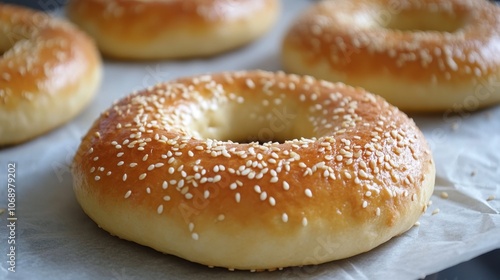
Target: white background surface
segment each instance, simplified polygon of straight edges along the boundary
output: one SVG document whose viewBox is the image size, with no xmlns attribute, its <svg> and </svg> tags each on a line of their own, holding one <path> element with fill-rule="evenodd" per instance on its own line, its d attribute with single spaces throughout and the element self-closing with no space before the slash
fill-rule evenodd
<svg viewBox="0 0 500 280">
<path fill-rule="evenodd" d="M 286 1 L 280 20 L 270 33 L 247 47 L 213 58 L 197 60 L 132 63 L 105 60 L 104 82 L 92 104 L 77 118 L 57 130 L 22 145 L 0 149 L 0 208 L 7 208 L 7 164 L 12 162 L 16 163 L 17 181 L 16 273 L 7 273 L 7 213 L 0 214 L 0 278 L 19 279 L 153 279 L 157 278 L 180 279 L 233 279 L 257 277 L 264 279 L 318 279 L 335 277 L 341 279 L 416 279 L 500 247 L 500 105 L 476 112 L 465 111 L 458 115 L 439 114 L 428 116 L 412 115 L 430 143 L 437 166 L 436 190 L 430 207 L 420 220 L 421 225 L 370 252 L 348 259 L 321 265 L 255 274 L 247 272 L 229 272 L 223 269 L 210 269 L 111 236 L 96 226 L 83 212 L 74 197 L 69 166 L 80 139 L 93 122 L 112 102 L 136 89 L 181 76 L 235 69 L 251 69 L 280 70 L 279 54 L 281 40 L 292 19 L 313 1 L 297 1 Z M 449 194 L 448 200 L 439 197 L 443 190 Z M 497 198 L 491 201 L 486 199 L 493 195 Z M 494 89 L 499 91 L 500 81 Z M 431 215 L 438 208 L 440 213 Z"/>
</svg>

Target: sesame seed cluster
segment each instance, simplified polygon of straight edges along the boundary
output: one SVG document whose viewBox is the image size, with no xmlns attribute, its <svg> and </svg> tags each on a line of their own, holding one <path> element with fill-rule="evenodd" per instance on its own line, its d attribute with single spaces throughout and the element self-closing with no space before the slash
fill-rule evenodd
<svg viewBox="0 0 500 280">
<path fill-rule="evenodd" d="M 97 49 L 91 40 L 82 32 L 66 21 L 56 18 L 44 13 L 13 5 L 0 4 L 0 83 L 0 146 L 16 144 L 33 138 L 67 122 L 82 110 L 90 101 L 96 92 L 101 78 L 101 60 Z"/>
</svg>

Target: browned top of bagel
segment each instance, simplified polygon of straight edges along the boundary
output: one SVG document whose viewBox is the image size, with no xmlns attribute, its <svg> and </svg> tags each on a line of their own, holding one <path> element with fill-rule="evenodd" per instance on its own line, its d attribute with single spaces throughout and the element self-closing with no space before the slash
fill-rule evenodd
<svg viewBox="0 0 500 280">
<path fill-rule="evenodd" d="M 408 80 L 424 83 L 436 82 L 453 84 L 465 80 L 477 81 L 484 77 L 488 79 L 500 71 L 500 58 L 497 54 L 500 50 L 500 7 L 488 1 L 454 0 L 450 1 L 430 0 L 407 0 L 403 1 L 381 0 L 341 0 L 339 1 L 324 1 L 313 6 L 297 19 L 290 30 L 285 41 L 285 46 L 303 50 L 307 59 L 304 63 L 311 64 L 327 61 L 332 69 L 351 75 L 368 76 L 372 73 L 386 72 Z"/>
</svg>

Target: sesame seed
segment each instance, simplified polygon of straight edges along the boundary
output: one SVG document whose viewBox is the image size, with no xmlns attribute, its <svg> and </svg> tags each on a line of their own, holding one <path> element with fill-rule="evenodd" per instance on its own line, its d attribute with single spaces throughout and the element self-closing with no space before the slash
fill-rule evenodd
<svg viewBox="0 0 500 280">
<path fill-rule="evenodd" d="M 199 239 L 199 235 L 196 233 L 192 233 L 191 237 L 193 238 L 191 239 L 198 240 Z"/>
<path fill-rule="evenodd" d="M 432 215 L 435 215 L 439 213 L 440 211 L 439 207 L 438 209 L 437 207 L 432 213 Z"/>
<path fill-rule="evenodd" d="M 214 184 L 215 182 L 219 182 L 221 179 L 221 175 L 216 175 L 213 179 Z"/>
<path fill-rule="evenodd" d="M 163 200 L 166 201 L 170 201 L 171 199 L 171 197 L 167 195 L 163 197 Z"/>
<path fill-rule="evenodd" d="M 123 181 L 126 181 L 127 179 L 127 174 L 124 174 L 122 178 Z"/>
<path fill-rule="evenodd" d="M 130 197 L 130 196 L 132 192 L 133 191 L 129 190 L 125 193 L 124 197 L 125 199 L 129 197 Z"/>
<path fill-rule="evenodd" d="M 378 206 L 376 210 L 376 215 L 379 216 L 380 216 L 381 212 L 381 210 Z"/>
<path fill-rule="evenodd" d="M 247 168 L 248 169 L 244 169 L 241 173 L 241 175 L 246 176 L 251 172 L 251 169 Z"/>
<path fill-rule="evenodd" d="M 146 173 L 142 173 L 139 177 L 139 180 L 142 180 L 146 178 L 147 174 Z"/>
<path fill-rule="evenodd" d="M 158 214 L 162 214 L 163 210 L 163 205 L 162 204 L 158 206 L 157 211 Z"/>
<path fill-rule="evenodd" d="M 306 217 L 303 217 L 302 220 L 302 224 L 304 227 L 308 225 L 308 221 Z"/>
<path fill-rule="evenodd" d="M 220 215 L 219 214 L 217 218 L 219 221 L 223 221 L 225 219 L 225 215 L 221 214 Z"/>
<path fill-rule="evenodd" d="M 417 199 L 417 195 L 418 194 L 414 193 L 411 198 L 412 201 L 416 201 Z"/>
<path fill-rule="evenodd" d="M 267 193 L 266 192 L 262 192 L 260 195 L 260 200 L 262 201 L 266 200 L 267 196 Z"/>
<path fill-rule="evenodd" d="M 260 193 L 261 193 L 261 189 L 259 185 L 255 185 L 254 188 L 255 192 Z"/>
<path fill-rule="evenodd" d="M 235 199 L 237 203 L 240 203 L 241 199 L 241 196 L 239 192 L 235 194 Z"/>
<path fill-rule="evenodd" d="M 271 206 L 275 206 L 276 204 L 276 202 L 274 198 L 273 197 L 269 197 L 269 202 Z"/>
<path fill-rule="evenodd" d="M 312 192 L 308 187 L 306 190 L 305 188 L 305 192 L 304 190 L 306 196 L 311 198 L 313 196 Z"/>
<path fill-rule="evenodd" d="M 285 213 L 283 213 L 282 216 L 282 220 L 284 223 L 288 222 L 288 215 Z"/>
<path fill-rule="evenodd" d="M 255 87 L 255 83 L 250 79 L 246 79 L 246 84 L 250 89 L 254 89 Z"/>
<path fill-rule="evenodd" d="M 183 188 L 185 182 L 184 179 L 182 179 L 178 181 L 177 186 L 180 190 L 181 189 Z"/>
<path fill-rule="evenodd" d="M 100 180 L 100 176 L 95 176 L 95 181 L 99 181 Z"/>
<path fill-rule="evenodd" d="M 288 183 L 285 181 L 283 181 L 283 189 L 285 190 L 289 190 L 289 188 L 290 188 Z"/>
<path fill-rule="evenodd" d="M 368 204 L 368 202 L 367 201 L 363 201 L 362 206 L 362 208 L 367 208 Z"/>
<path fill-rule="evenodd" d="M 446 192 L 441 192 L 440 197 L 444 199 L 447 199 L 448 197 L 448 193 Z"/>
<path fill-rule="evenodd" d="M 163 181 L 162 186 L 163 189 L 167 189 L 168 187 L 168 182 L 167 181 Z"/>
</svg>

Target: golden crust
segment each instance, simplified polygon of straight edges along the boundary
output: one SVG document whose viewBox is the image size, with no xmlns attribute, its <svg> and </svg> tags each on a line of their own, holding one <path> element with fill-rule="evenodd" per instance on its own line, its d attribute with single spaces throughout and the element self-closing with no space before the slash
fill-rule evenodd
<svg viewBox="0 0 500 280">
<path fill-rule="evenodd" d="M 273 25 L 277 18 L 279 10 L 279 0 L 204 0 L 144 1 L 136 0 L 132 1 L 70 0 L 66 9 L 68 17 L 80 26 L 95 38 L 101 50 L 105 55 L 117 58 L 128 59 L 182 58 L 214 55 L 246 44 L 261 36 Z"/>
<path fill-rule="evenodd" d="M 498 53 L 500 49 L 500 7 L 487 1 L 454 0 L 450 1 L 428 0 L 410 0 L 400 1 L 378 0 L 338 0 L 320 2 L 301 15 L 289 30 L 283 43 L 283 63 L 286 70 L 294 73 L 314 75 L 319 78 L 360 86 L 384 97 L 387 101 L 403 110 L 416 111 L 438 111 L 454 108 L 463 107 L 468 98 L 475 97 L 481 102 L 477 108 L 500 102 L 500 91 L 497 86 L 500 79 L 500 57 Z M 485 82 L 487 87 L 495 86 L 494 90 L 485 95 L 476 93 Z"/>
<path fill-rule="evenodd" d="M 76 196 L 84 211 L 102 228 L 117 236 L 206 265 L 240 269 L 264 269 L 321 263 L 358 254 L 369 250 L 412 227 L 423 212 L 433 191 L 435 171 L 431 154 L 422 134 L 409 118 L 382 99 L 363 90 L 304 77 L 259 71 L 215 74 L 181 79 L 161 84 L 122 99 L 102 114 L 83 139 L 75 157 L 72 169 Z M 279 142 L 248 142 L 269 137 Z M 322 248 L 325 242 L 336 248 Z"/>
<path fill-rule="evenodd" d="M 0 59 L 0 145 L 15 144 L 29 139 L 46 132 L 68 121 L 81 111 L 90 101 L 96 91 L 101 78 L 101 60 L 97 49 L 90 38 L 67 22 L 53 18 L 43 13 L 16 6 L 0 4 L 0 53 L 4 53 Z"/>
</svg>

